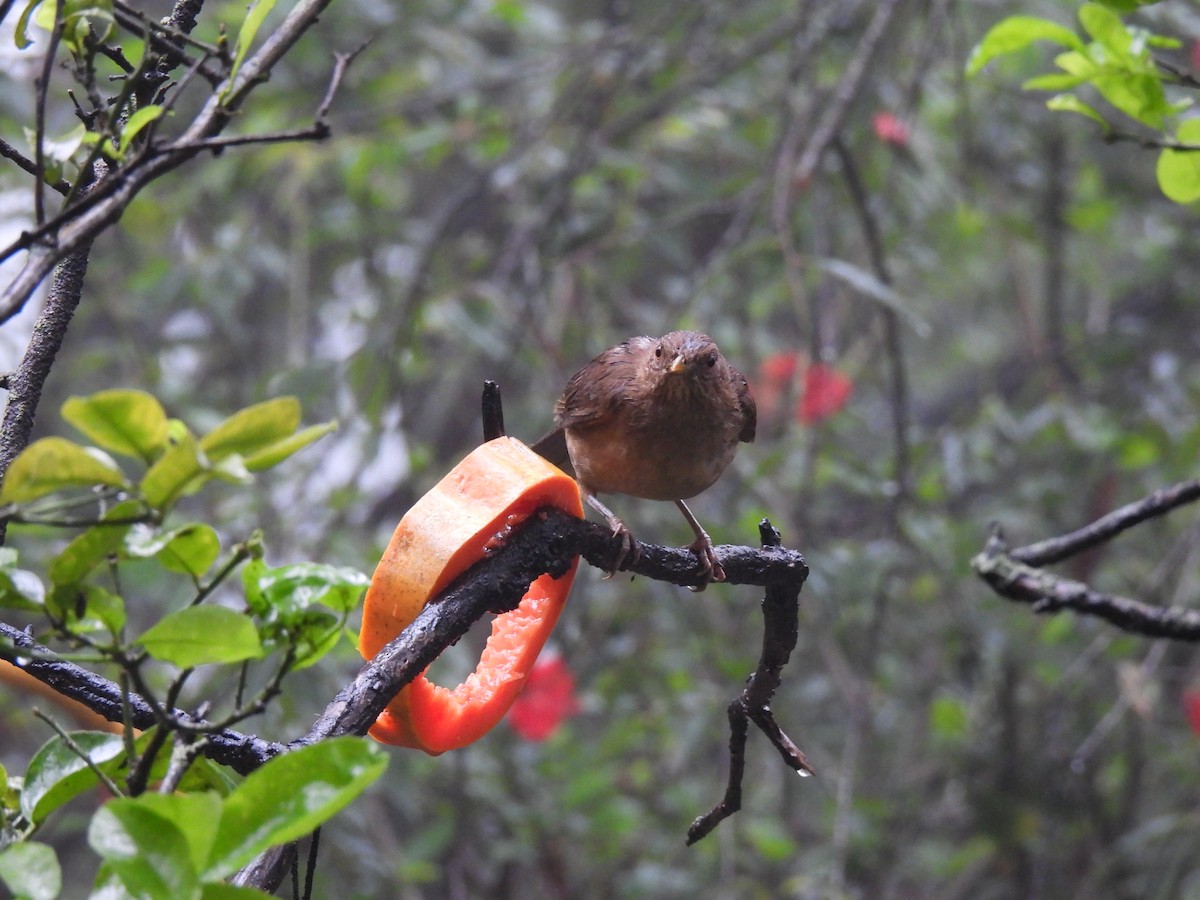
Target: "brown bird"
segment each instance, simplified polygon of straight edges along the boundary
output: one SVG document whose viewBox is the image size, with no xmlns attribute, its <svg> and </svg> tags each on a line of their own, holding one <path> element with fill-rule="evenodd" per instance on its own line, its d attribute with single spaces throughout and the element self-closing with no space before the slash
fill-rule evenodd
<svg viewBox="0 0 1200 900">
<path fill-rule="evenodd" d="M 697 537 L 691 548 L 698 556 L 705 583 L 725 580 L 725 572 L 716 557 L 712 541 L 684 502 L 712 485 L 734 457 L 738 443 L 755 439 L 756 407 L 745 377 L 724 359 L 713 339 L 697 331 L 676 331 L 659 338 L 635 336 L 599 354 L 570 379 L 555 408 L 555 429 L 532 446 L 535 451 L 561 467 L 569 460 L 586 502 L 603 515 L 621 542 L 610 576 L 635 548 L 629 528 L 595 496 L 600 493 L 618 493 L 647 499 L 675 501 Z"/>
</svg>

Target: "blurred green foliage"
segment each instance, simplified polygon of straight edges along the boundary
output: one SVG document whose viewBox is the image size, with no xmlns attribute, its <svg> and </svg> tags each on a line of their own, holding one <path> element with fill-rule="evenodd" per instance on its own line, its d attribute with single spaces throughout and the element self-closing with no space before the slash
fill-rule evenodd
<svg viewBox="0 0 1200 900">
<path fill-rule="evenodd" d="M 754 664 L 760 622 L 754 590 L 715 586 L 702 595 L 583 571 L 554 641 L 575 672 L 585 710 L 544 744 L 525 743 L 503 727 L 472 747 L 434 759 L 394 750 L 389 771 L 324 834 L 317 895 L 346 897 L 859 897 L 1187 896 L 1200 890 L 1196 834 L 1197 744 L 1179 697 L 1200 676 L 1192 647 L 1155 645 L 1088 620 L 1038 618 L 991 595 L 967 567 L 995 520 L 1016 544 L 1062 532 L 1164 484 L 1193 476 L 1200 440 L 1196 214 L 1158 194 L 1153 154 L 1127 143 L 1107 144 L 1085 120 L 1052 111 L 1019 84 L 1052 68 L 1052 48 L 1034 45 L 965 80 L 971 49 L 1006 15 L 1042 16 L 1075 33 L 1077 3 L 925 2 L 901 6 L 840 129 L 845 156 L 830 153 L 803 183 L 789 175 L 855 53 L 877 4 L 424 2 L 400 6 L 350 0 L 333 6 L 236 122 L 239 134 L 303 126 L 324 92 L 334 52 L 367 40 L 332 108 L 330 141 L 232 150 L 195 161 L 136 201 L 93 251 L 86 293 L 42 409 L 102 387 L 140 387 L 205 434 L 231 411 L 282 393 L 298 395 L 313 420 L 338 419 L 340 430 L 247 488 L 213 488 L 179 501 L 181 512 L 233 536 L 260 525 L 279 560 L 311 559 L 370 572 L 401 513 L 479 440 L 478 394 L 485 377 L 501 382 L 510 433 L 532 441 L 548 427 L 554 398 L 578 365 L 627 335 L 701 327 L 764 393 L 762 362 L 793 353 L 800 364 L 725 477 L 692 505 L 718 543 L 753 543 L 763 514 L 809 559 L 800 641 L 773 710 L 819 772 L 798 780 L 756 734 L 751 736 L 744 809 L 693 849 L 682 846 L 686 826 L 724 790 L 728 703 Z M 1182 606 L 1197 597 L 1197 531 L 1184 510 L 1063 567 L 1101 589 Z M 896 295 L 931 333 L 898 324 L 908 391 L 908 454 L 898 451 L 884 305 L 861 285 L 879 278 L 847 180 L 849 160 L 865 188 Z M 255 729 L 270 739 L 295 737 L 358 666 L 345 646 L 302 674 Z M 843 411 L 803 428 L 793 414 L 805 364 L 834 364 L 855 382 Z M 1186 3 L 1147 5 L 1128 20 L 1184 43 L 1154 53 L 1188 72 L 1196 25 Z M 2 699 L 0 763 L 20 770 L 46 734 L 17 698 Z M 669 506 L 615 497 L 611 505 L 643 539 L 682 544 L 690 537 Z M 32 108 L 24 57 L 6 56 L 0 133 L 15 145 Z M 45 533 L 16 537 L 25 570 L 45 559 Z M 873 122 L 885 110 L 907 124 L 907 141 L 883 140 Z M 0 171 L 1 196 L 25 200 L 29 179 L 13 168 Z M 200 32 L 243 21 L 237 4 L 207 10 Z M 860 284 L 833 275 L 823 259 L 855 267 Z M 0 334 L 7 369 L 23 341 Z"/>
</svg>

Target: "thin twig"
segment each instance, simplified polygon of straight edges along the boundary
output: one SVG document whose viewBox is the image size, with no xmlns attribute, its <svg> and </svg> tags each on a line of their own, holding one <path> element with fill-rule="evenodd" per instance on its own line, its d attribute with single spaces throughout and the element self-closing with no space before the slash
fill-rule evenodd
<svg viewBox="0 0 1200 900">
<path fill-rule="evenodd" d="M 1100 618 L 1128 632 L 1156 638 L 1166 638 L 1193 642 L 1200 641 L 1200 609 L 1156 606 L 1134 599 L 1097 592 L 1085 583 L 1053 574 L 1018 561 L 1015 553 L 1008 553 L 998 529 L 990 537 L 984 550 L 971 561 L 972 568 L 998 595 L 1030 604 L 1036 613 L 1052 613 L 1068 610 Z"/>
<path fill-rule="evenodd" d="M 108 775 L 93 761 L 89 755 L 54 719 L 35 707 L 31 710 L 33 714 L 52 728 L 67 747 L 87 765 L 109 791 L 116 797 L 124 796 L 124 793 Z"/>
<path fill-rule="evenodd" d="M 22 154 L 6 141 L 0 138 L 0 156 L 12 161 L 25 172 L 36 177 L 38 173 L 37 165 Z M 70 183 L 63 179 L 48 185 L 55 191 L 65 196 L 70 188 Z"/>
<path fill-rule="evenodd" d="M 896 528 L 900 506 L 910 495 L 910 408 L 907 373 L 902 343 L 899 317 L 895 310 L 883 306 L 881 313 L 884 325 L 884 339 L 889 371 L 890 402 L 895 460 L 893 477 L 896 487 L 889 504 L 891 527 Z M 881 230 L 853 156 L 842 139 L 837 136 L 832 145 L 841 164 L 842 172 L 860 223 L 874 274 L 881 283 L 891 287 L 893 282 Z"/>
<path fill-rule="evenodd" d="M 177 735 L 172 748 L 169 764 L 158 789 L 159 793 L 168 794 L 174 792 L 197 757 L 202 754 L 206 741 L 204 737 L 194 740 L 188 741 Z"/>
<path fill-rule="evenodd" d="M 34 196 L 35 222 L 40 225 L 45 221 L 45 201 L 44 197 L 45 173 L 46 106 L 54 61 L 62 34 L 63 25 L 62 21 L 63 5 L 56 3 L 54 7 L 54 18 L 40 76 L 37 82 L 35 118 L 34 162 L 35 174 Z"/>
<path fill-rule="evenodd" d="M 1200 500 L 1200 480 L 1192 480 L 1157 490 L 1146 497 L 1116 509 L 1082 528 L 1064 535 L 1048 539 L 1013 550 L 1009 555 L 1015 560 L 1030 566 L 1045 566 L 1062 560 L 1108 541 L 1125 531 L 1150 519 L 1159 517 L 1179 507 Z"/>
<path fill-rule="evenodd" d="M 148 184 L 191 159 L 199 150 L 183 150 L 172 153 L 157 153 L 136 166 L 122 167 L 120 178 L 114 178 L 93 204 L 85 210 L 71 209 L 70 215 L 54 233 L 52 242 L 40 242 L 27 234 L 16 243 L 30 250 L 23 267 L 0 295 L 0 324 L 19 311 L 61 258 L 87 242 L 118 220 L 128 205 Z M 184 145 L 216 136 L 229 124 L 234 113 L 280 60 L 309 29 L 332 0 L 298 0 L 281 24 L 266 39 L 262 46 L 245 60 L 237 76 L 225 90 L 212 95 L 193 119 L 180 140 Z"/>
<path fill-rule="evenodd" d="M 181 140 L 159 146 L 157 150 L 168 153 L 210 151 L 217 153 L 231 147 L 275 143 L 325 140 L 330 136 L 331 130 L 327 124 L 319 122 L 308 127 L 291 131 L 285 131 L 252 135 L 217 137 L 193 140 Z"/>
<path fill-rule="evenodd" d="M 877 58 L 877 49 L 901 0 L 881 0 L 875 8 L 875 12 L 856 48 L 855 55 L 845 68 L 831 98 L 800 156 L 793 176 L 796 181 L 802 183 L 810 177 L 827 149 L 840 131 L 846 114 L 863 85 L 870 63 Z"/>
</svg>

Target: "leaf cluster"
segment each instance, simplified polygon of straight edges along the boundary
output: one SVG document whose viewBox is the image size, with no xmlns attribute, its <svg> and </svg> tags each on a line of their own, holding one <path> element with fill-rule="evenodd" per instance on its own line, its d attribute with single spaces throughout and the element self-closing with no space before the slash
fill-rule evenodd
<svg viewBox="0 0 1200 900">
<path fill-rule="evenodd" d="M 337 644 L 367 582 L 356 570 L 312 563 L 269 567 L 257 534 L 223 552 L 217 529 L 203 522 L 176 523 L 181 502 L 216 483 L 241 485 L 332 431 L 333 423 L 300 428 L 300 404 L 291 396 L 258 403 L 235 413 L 201 435 L 166 414 L 157 399 L 141 391 L 112 390 L 67 399 L 61 415 L 92 443 L 86 445 L 56 436 L 36 441 L 14 460 L 3 486 L 4 514 L 11 523 L 78 532 L 46 565 L 49 584 L 17 565 L 17 552 L 5 547 L 0 568 L 0 607 L 21 611 L 86 660 L 117 664 L 126 683 L 154 705 L 159 724 L 136 738 L 128 725 L 122 734 L 61 731 L 36 753 L 23 777 L 8 777 L 0 836 L 0 876 L 17 897 L 57 897 L 58 865 L 49 846 L 31 840 L 63 804 L 103 783 L 116 797 L 98 810 L 88 830 L 89 845 L 104 860 L 95 887 L 102 896 L 222 897 L 256 893 L 226 886 L 224 880 L 265 848 L 306 834 L 355 797 L 382 772 L 386 759 L 372 746 L 357 740 L 327 742 L 277 759 L 239 783 L 203 757 L 204 735 L 265 709 L 288 674 L 318 661 Z M 231 709 L 205 723 L 183 722 L 173 712 L 185 684 L 197 667 L 240 664 L 239 686 Z M 124 571 L 147 563 L 189 586 L 192 597 L 184 607 L 161 612 L 150 627 L 131 637 L 127 609 L 146 607 L 148 598 L 131 598 Z M 241 696 L 253 663 L 279 659 L 265 685 L 253 696 Z M 220 589 L 241 567 L 241 607 L 215 601 Z M 164 693 L 153 691 L 150 669 L 163 669 L 168 679 Z M 0 657 L 19 667 L 25 658 L 15 647 L 0 647 Z M 130 460 L 138 474 L 115 462 L 114 455 Z"/>
<path fill-rule="evenodd" d="M 1086 40 L 1072 30 L 1047 19 L 1023 15 L 1007 17 L 992 27 L 974 49 L 967 64 L 967 73 L 973 76 L 998 57 L 1021 53 L 1032 44 L 1045 41 L 1066 48 L 1053 59 L 1060 73 L 1038 75 L 1023 82 L 1025 90 L 1058 91 L 1046 103 L 1050 109 L 1074 112 L 1086 116 L 1100 125 L 1109 139 L 1120 139 L 1119 127 L 1081 95 L 1080 88 L 1089 88 L 1113 109 L 1144 128 L 1146 136 L 1139 140 L 1147 146 L 1161 146 L 1156 169 L 1159 188 L 1173 201 L 1184 204 L 1200 200 L 1200 120 L 1182 117 L 1192 106 L 1192 98 L 1169 99 L 1167 89 L 1185 87 L 1192 91 L 1198 86 L 1194 79 L 1171 68 L 1155 56 L 1155 51 L 1178 49 L 1183 44 L 1178 38 L 1161 35 L 1125 21 L 1123 16 L 1151 3 L 1135 0 L 1083 3 L 1077 12 Z"/>
</svg>

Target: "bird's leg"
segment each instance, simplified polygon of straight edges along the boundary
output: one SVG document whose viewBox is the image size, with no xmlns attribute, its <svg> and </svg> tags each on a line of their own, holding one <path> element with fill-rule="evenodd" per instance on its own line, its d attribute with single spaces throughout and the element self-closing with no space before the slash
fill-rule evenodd
<svg viewBox="0 0 1200 900">
<path fill-rule="evenodd" d="M 714 545 L 710 537 L 687 506 L 683 500 L 676 500 L 676 504 L 693 530 L 696 535 L 696 540 L 690 547 L 699 559 L 701 573 L 705 578 L 705 582 L 699 586 L 690 588 L 694 591 L 702 591 L 707 584 L 712 581 L 723 582 L 726 578 L 726 573 L 716 557 Z"/>
<path fill-rule="evenodd" d="M 631 562 L 636 562 L 640 556 L 640 550 L 636 544 L 628 527 L 589 490 L 584 487 L 583 492 L 587 503 L 604 517 L 612 531 L 614 537 L 619 539 L 619 546 L 613 563 L 604 578 L 609 579 L 620 569 L 622 564 L 627 557 L 632 555 Z"/>
</svg>

